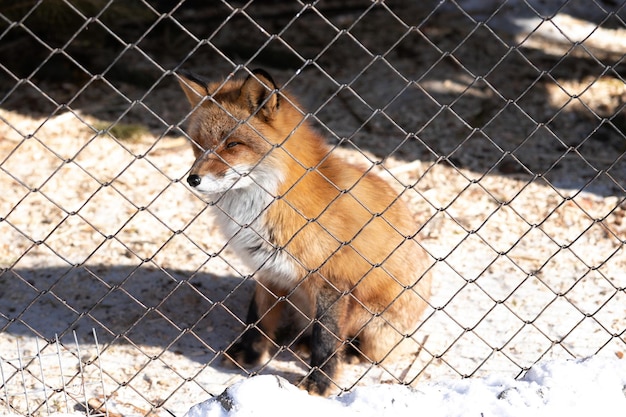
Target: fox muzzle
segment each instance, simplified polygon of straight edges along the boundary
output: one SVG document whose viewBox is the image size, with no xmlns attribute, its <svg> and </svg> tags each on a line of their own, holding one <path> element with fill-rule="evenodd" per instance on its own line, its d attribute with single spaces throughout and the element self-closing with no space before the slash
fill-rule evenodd
<svg viewBox="0 0 626 417">
<path fill-rule="evenodd" d="M 200 176 L 195 174 L 190 174 L 187 178 L 187 182 L 190 186 L 195 188 L 195 187 L 199 186 L 202 180 Z"/>
</svg>

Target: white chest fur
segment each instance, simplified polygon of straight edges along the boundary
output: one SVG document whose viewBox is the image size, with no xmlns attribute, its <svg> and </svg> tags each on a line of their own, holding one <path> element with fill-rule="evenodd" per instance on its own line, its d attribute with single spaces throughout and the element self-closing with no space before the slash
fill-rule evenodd
<svg viewBox="0 0 626 417">
<path fill-rule="evenodd" d="M 220 226 L 228 241 L 238 254 L 251 269 L 253 273 L 261 273 L 264 280 L 289 290 L 294 287 L 300 279 L 298 263 L 293 257 L 280 248 L 276 247 L 272 241 L 273 229 L 281 226 L 269 224 L 266 217 L 265 212 L 273 200 L 273 196 L 265 189 L 255 184 L 250 186 L 236 189 L 232 189 L 224 193 L 217 203 L 217 214 Z"/>
</svg>

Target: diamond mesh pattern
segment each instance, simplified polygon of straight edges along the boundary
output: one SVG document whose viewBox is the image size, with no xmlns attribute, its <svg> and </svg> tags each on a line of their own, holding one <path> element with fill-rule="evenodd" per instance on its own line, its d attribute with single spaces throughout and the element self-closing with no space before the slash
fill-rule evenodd
<svg viewBox="0 0 626 417">
<path fill-rule="evenodd" d="M 328 140 L 330 152 L 383 177 L 415 213 L 415 236 L 428 254 L 434 289 L 420 325 L 412 336 L 419 348 L 414 355 L 394 363 L 347 364 L 333 382 L 336 392 L 366 383 L 413 383 L 442 376 L 469 377 L 494 372 L 517 377 L 540 359 L 582 357 L 595 354 L 624 355 L 626 264 L 624 257 L 626 174 L 624 53 L 626 42 L 625 2 L 593 1 L 334 1 L 203 1 L 21 0 L 0 5 L 0 333 L 0 363 L 16 356 L 9 347 L 37 340 L 36 355 L 51 354 L 65 344 L 73 350 L 75 331 L 89 347 L 93 328 L 98 335 L 102 384 L 89 395 L 128 406 L 134 414 L 184 413 L 191 403 L 219 393 L 236 380 L 261 373 L 278 373 L 294 383 L 311 371 L 307 356 L 290 343 L 274 342 L 275 351 L 258 367 L 224 368 L 224 353 L 243 332 L 255 276 L 218 230 L 206 203 L 185 184 L 193 158 L 185 128 L 190 115 L 175 72 L 184 68 L 215 80 L 245 77 L 256 67 L 266 68 L 284 89 L 300 98 L 305 114 Z M 33 395 L 26 409 L 5 392 L 0 406 L 20 415 L 55 412 L 54 403 Z M 17 367 L 3 369 L 3 382 L 16 381 Z"/>
</svg>

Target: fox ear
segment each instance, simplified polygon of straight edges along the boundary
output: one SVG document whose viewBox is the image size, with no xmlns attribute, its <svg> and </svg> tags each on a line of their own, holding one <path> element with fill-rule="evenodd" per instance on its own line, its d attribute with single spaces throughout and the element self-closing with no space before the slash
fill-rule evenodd
<svg viewBox="0 0 626 417">
<path fill-rule="evenodd" d="M 279 107 L 279 101 L 278 88 L 270 75 L 265 71 L 261 69 L 254 69 L 252 73 L 244 82 L 241 88 L 240 100 L 245 100 L 245 103 L 252 113 L 257 112 L 256 114 L 268 121 L 273 119 Z"/>
<path fill-rule="evenodd" d="M 177 72 L 179 83 L 192 107 L 194 109 L 203 98 L 208 95 L 207 83 L 198 76 L 191 72 L 182 70 Z"/>
</svg>

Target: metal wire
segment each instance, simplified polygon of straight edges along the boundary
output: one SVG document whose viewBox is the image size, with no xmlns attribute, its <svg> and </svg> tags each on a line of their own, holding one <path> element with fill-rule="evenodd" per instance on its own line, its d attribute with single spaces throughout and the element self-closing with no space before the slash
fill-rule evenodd
<svg viewBox="0 0 626 417">
<path fill-rule="evenodd" d="M 220 237 L 208 211 L 213 205 L 186 188 L 184 180 L 193 162 L 185 129 L 191 114 L 177 85 L 180 69 L 190 69 L 225 85 L 264 66 L 276 75 L 282 100 L 293 90 L 304 105 L 293 102 L 304 118 L 329 139 L 327 159 L 338 155 L 363 166 L 361 180 L 373 173 L 385 179 L 416 214 L 415 230 L 407 234 L 385 220 L 406 242 L 415 240 L 426 253 L 435 288 L 418 327 L 408 335 L 420 349 L 401 364 L 380 363 L 350 364 L 347 374 L 332 381 L 337 391 L 375 382 L 412 384 L 441 375 L 468 377 L 496 371 L 518 377 L 541 358 L 623 353 L 626 327 L 621 303 L 625 301 L 624 250 L 626 183 L 626 92 L 622 43 L 626 46 L 625 2 L 593 0 L 583 7 L 573 1 L 542 2 L 527 0 L 497 2 L 443 1 L 219 1 L 208 5 L 197 1 L 23 0 L 0 6 L 0 187 L 7 189 L 0 213 L 0 299 L 0 334 L 16 343 L 17 356 L 0 343 L 1 405 L 9 414 L 38 415 L 76 411 L 94 415 L 124 415 L 111 404 L 132 404 L 132 414 L 179 415 L 191 396 L 216 395 L 234 378 L 270 372 L 285 374 L 292 383 L 315 370 L 296 343 L 309 329 L 298 329 L 284 341 L 271 340 L 273 350 L 259 366 L 222 371 L 225 353 L 252 324 L 244 316 L 258 270 L 249 270 L 233 250 L 236 236 Z M 277 294 L 272 308 L 284 303 L 301 316 L 308 314 L 291 300 L 301 283 L 284 295 Z M 353 248 L 372 268 L 386 270 L 384 261 L 375 263 Z M 75 329 L 93 333 L 93 340 L 80 341 Z M 125 137 L 124 130 L 140 129 L 140 139 Z M 321 275 L 328 259 L 304 277 Z M 286 151 L 304 170 L 318 169 L 325 160 L 310 168 Z M 319 217 L 347 192 L 341 189 Z M 33 338 L 37 345 L 30 353 L 22 346 Z M 384 216 L 385 211 L 373 214 L 363 227 Z M 85 355 L 83 345 L 95 347 L 95 356 Z M 341 347 L 360 347 L 352 340 L 342 340 Z M 353 242 L 340 242 L 333 255 Z M 258 234 L 264 245 L 274 246 L 270 239 Z M 307 270 L 306 263 L 295 256 L 294 263 Z M 215 94 L 203 102 L 218 104 Z M 167 372 L 167 384 L 157 377 Z"/>
</svg>

